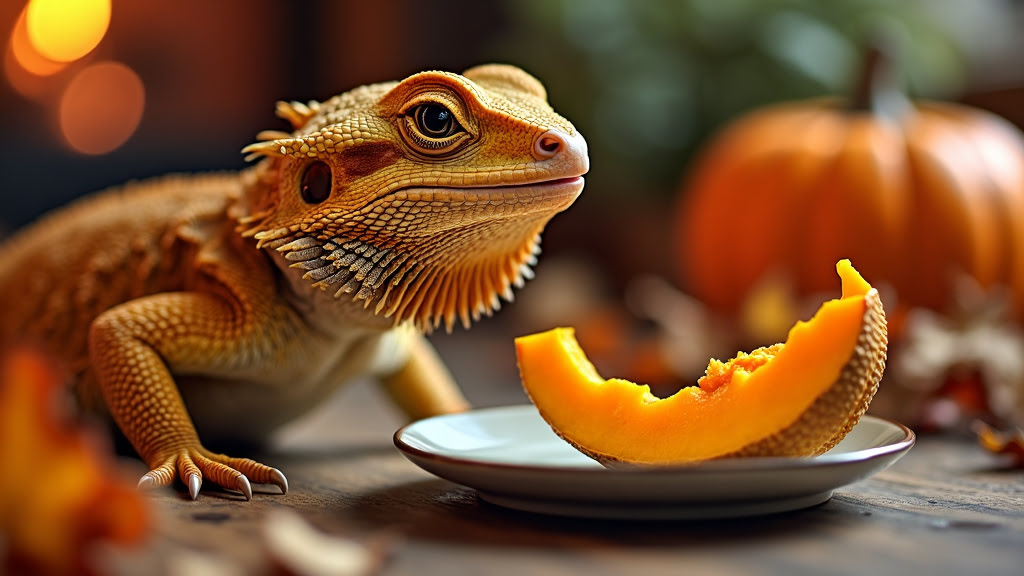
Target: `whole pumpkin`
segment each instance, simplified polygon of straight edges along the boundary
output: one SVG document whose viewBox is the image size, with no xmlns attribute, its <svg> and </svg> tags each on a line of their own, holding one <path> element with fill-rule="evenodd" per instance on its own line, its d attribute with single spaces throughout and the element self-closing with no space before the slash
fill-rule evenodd
<svg viewBox="0 0 1024 576">
<path fill-rule="evenodd" d="M 803 101 L 765 107 L 735 121 L 712 141 L 686 181 L 674 219 L 675 244 L 686 290 L 713 308 L 726 313 L 734 313 L 757 283 L 772 273 L 786 279 L 798 295 L 807 295 L 831 288 L 830 264 L 849 257 L 872 282 L 894 286 L 900 307 L 921 306 L 941 310 L 950 304 L 953 279 L 958 272 L 972 275 L 983 288 L 1003 284 L 1011 289 L 1016 318 L 1024 320 L 1024 138 L 1017 128 L 993 114 L 960 105 L 932 102 L 910 102 L 893 88 L 891 66 L 881 50 L 869 51 L 863 76 L 852 98 Z"/>
</svg>

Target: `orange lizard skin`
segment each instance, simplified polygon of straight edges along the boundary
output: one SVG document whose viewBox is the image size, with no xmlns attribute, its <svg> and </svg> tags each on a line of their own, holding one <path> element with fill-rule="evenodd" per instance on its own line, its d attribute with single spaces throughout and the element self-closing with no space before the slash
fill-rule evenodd
<svg viewBox="0 0 1024 576">
<path fill-rule="evenodd" d="M 278 103 L 277 114 L 291 123 L 295 132 L 264 131 L 244 152 L 259 162 L 242 173 L 164 177 L 102 192 L 46 217 L 0 246 L 0 346 L 31 341 L 67 363 L 76 373 L 75 393 L 82 407 L 107 411 L 151 470 L 140 481 L 141 488 L 168 485 L 180 478 L 195 499 L 204 479 L 251 497 L 251 482 L 276 484 L 284 493 L 288 484 L 282 472 L 254 461 L 210 452 L 199 438 L 255 442 L 310 409 L 348 380 L 375 376 L 410 419 L 462 410 L 468 405 L 422 333 L 488 316 L 531 274 L 543 226 L 579 196 L 589 164 L 585 139 L 548 105 L 542 84 L 511 65 L 484 65 L 462 73 L 424 72 L 401 81 L 360 87 L 321 103 Z"/>
</svg>

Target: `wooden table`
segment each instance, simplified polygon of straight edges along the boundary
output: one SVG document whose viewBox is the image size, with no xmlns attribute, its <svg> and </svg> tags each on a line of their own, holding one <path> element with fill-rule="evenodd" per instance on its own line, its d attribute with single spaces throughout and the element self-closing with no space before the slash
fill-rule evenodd
<svg viewBox="0 0 1024 576">
<path fill-rule="evenodd" d="M 147 555 L 181 565 L 182 550 L 198 551 L 221 565 L 220 573 L 264 574 L 261 527 L 265 513 L 278 506 L 297 510 L 315 526 L 327 532 L 362 537 L 384 534 L 398 535 L 381 573 L 426 575 L 480 574 L 484 575 L 641 574 L 919 574 L 1024 575 L 1024 471 L 1009 471 L 967 439 L 924 437 L 901 461 L 877 476 L 837 490 L 829 502 L 807 510 L 751 519 L 692 522 L 617 522 L 555 518 L 508 511 L 480 501 L 472 490 L 435 478 L 406 461 L 392 445 L 392 433 L 402 422 L 375 390 L 365 383 L 348 388 L 317 412 L 285 432 L 265 461 L 285 471 L 292 485 L 289 494 L 280 497 L 271 486 L 246 503 L 231 493 L 204 490 L 197 502 L 188 501 L 182 489 L 161 491 L 153 496 L 162 511 L 159 537 Z M 478 406 L 525 402 L 514 375 L 513 352 L 478 340 L 468 345 L 465 335 L 438 339 L 441 350 L 466 388 L 469 396 Z M 460 356 L 468 347 L 475 350 L 470 358 Z"/>
</svg>

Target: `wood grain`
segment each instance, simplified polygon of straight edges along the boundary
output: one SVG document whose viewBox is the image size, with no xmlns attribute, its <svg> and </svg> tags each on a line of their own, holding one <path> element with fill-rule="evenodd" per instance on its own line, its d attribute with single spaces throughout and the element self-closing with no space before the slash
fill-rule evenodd
<svg viewBox="0 0 1024 576">
<path fill-rule="evenodd" d="M 362 383 L 341 394 L 313 416 L 287 431 L 264 461 L 287 472 L 292 488 L 286 497 L 257 487 L 253 502 L 246 503 L 230 493 L 204 492 L 196 503 L 188 500 L 183 490 L 158 492 L 152 496 L 161 508 L 163 523 L 149 552 L 120 563 L 133 567 L 180 557 L 183 550 L 200 552 L 245 574 L 266 574 L 259 526 L 268 510 L 281 506 L 293 508 L 325 532 L 368 538 L 383 535 L 400 536 L 381 572 L 386 575 L 477 574 L 483 575 L 656 574 L 924 574 L 1020 575 L 1024 561 L 1024 471 L 1002 470 L 998 459 L 982 451 L 968 438 L 923 437 L 904 459 L 877 476 L 837 490 L 831 501 L 812 509 L 752 519 L 693 522 L 632 522 L 565 519 L 509 511 L 479 501 L 473 491 L 430 476 L 405 460 L 392 446 L 391 435 L 401 423 L 377 391 Z M 466 390 L 478 405 L 517 402 L 521 393 L 509 374 Z M 474 366 L 452 365 L 458 376 L 477 370 L 493 374 L 495 369 L 476 366 L 483 359 L 500 357 L 506 353 L 497 349 L 473 355 Z"/>
</svg>

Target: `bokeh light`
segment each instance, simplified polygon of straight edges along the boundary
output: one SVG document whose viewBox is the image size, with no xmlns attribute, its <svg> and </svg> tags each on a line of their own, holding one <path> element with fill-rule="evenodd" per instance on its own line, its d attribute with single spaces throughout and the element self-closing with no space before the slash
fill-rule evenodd
<svg viewBox="0 0 1024 576">
<path fill-rule="evenodd" d="M 30 100 L 41 100 L 56 90 L 53 76 L 40 76 L 27 71 L 18 60 L 12 43 L 8 43 L 4 52 L 3 69 L 8 83 L 17 93 Z"/>
<path fill-rule="evenodd" d="M 38 53 L 47 59 L 57 62 L 69 62 L 79 59 L 93 50 L 102 39 L 110 23 L 111 9 L 110 0 L 31 0 L 26 8 L 26 26 L 29 39 Z"/>
<path fill-rule="evenodd" d="M 59 71 L 65 67 L 65 63 L 57 62 L 47 58 L 38 52 L 30 40 L 27 27 L 27 6 L 20 14 L 13 30 L 8 47 L 15 61 L 22 69 L 36 76 L 49 76 Z"/>
<path fill-rule="evenodd" d="M 101 154 L 109 152 L 120 146 L 134 133 L 141 119 L 145 103 L 145 92 L 142 81 L 137 74 L 125 65 L 115 62 L 101 62 L 89 66 L 78 72 L 68 85 L 62 96 L 59 111 L 60 128 L 67 144 L 76 151 L 86 154 Z"/>
</svg>

